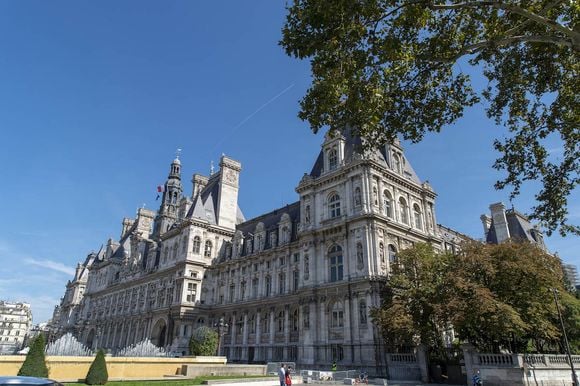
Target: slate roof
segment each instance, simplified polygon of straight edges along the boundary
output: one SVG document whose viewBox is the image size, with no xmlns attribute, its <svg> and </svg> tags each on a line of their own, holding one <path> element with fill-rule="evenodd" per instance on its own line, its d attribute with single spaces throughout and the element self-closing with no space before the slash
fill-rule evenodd
<svg viewBox="0 0 580 386">
<path fill-rule="evenodd" d="M 525 240 L 530 242 L 543 244 L 543 240 L 542 240 L 536 236 L 538 232 L 535 228 L 529 221 L 527 217 L 514 209 L 510 209 L 505 211 L 510 238 L 521 240 Z M 487 238 L 487 243 L 497 244 L 498 242 L 494 221 L 492 219 Z"/>
</svg>

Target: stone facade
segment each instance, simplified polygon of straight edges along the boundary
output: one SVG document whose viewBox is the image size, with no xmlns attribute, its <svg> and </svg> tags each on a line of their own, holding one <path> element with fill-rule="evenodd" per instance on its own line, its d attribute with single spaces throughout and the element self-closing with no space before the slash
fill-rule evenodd
<svg viewBox="0 0 580 386">
<path fill-rule="evenodd" d="M 385 282 L 398 251 L 419 242 L 429 242 L 439 249 L 453 249 L 464 236 L 436 223 L 435 193 L 428 183 L 419 181 L 398 142 L 373 152 L 363 152 L 360 139 L 346 131 L 336 136 L 326 136 L 320 153 L 310 173 L 306 173 L 297 186 L 298 201 L 246 222 L 237 204 L 241 164 L 233 159 L 222 157 L 219 171 L 209 176 L 193 174 L 192 197 L 184 197 L 179 159 L 173 161 L 167 181 L 159 190 L 164 193 L 158 212 L 139 208 L 136 219 L 124 219 L 119 241 L 110 240 L 96 253 L 92 253 L 78 269 L 74 280 L 67 284 L 67 294 L 58 310 L 61 331 L 73 331 L 87 346 L 108 348 L 113 351 L 147 338 L 177 354 L 186 354 L 188 340 L 193 330 L 201 325 L 214 326 L 222 317 L 230 326 L 222 337 L 221 353 L 233 362 L 293 361 L 302 366 L 329 366 L 335 359 L 342 368 L 382 369 L 385 362 L 379 331 L 372 323 L 369 310 L 380 305 L 379 288 Z"/>
<path fill-rule="evenodd" d="M 32 315 L 30 305 L 26 303 L 13 303 L 0 301 L 0 355 L 12 354 L 21 349 L 25 339 L 32 325 Z"/>
</svg>

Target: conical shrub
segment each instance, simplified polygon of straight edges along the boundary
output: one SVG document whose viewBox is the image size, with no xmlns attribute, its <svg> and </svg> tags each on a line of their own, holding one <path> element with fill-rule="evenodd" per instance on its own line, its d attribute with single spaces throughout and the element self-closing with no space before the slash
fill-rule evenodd
<svg viewBox="0 0 580 386">
<path fill-rule="evenodd" d="M 43 335 L 39 334 L 31 343 L 29 352 L 28 353 L 23 364 L 18 373 L 19 376 L 28 376 L 48 378 L 48 370 L 45 359 L 45 340 Z"/>
<path fill-rule="evenodd" d="M 108 380 L 108 373 L 104 354 L 103 350 L 98 350 L 97 354 L 86 376 L 85 383 L 89 385 L 105 385 Z"/>
</svg>

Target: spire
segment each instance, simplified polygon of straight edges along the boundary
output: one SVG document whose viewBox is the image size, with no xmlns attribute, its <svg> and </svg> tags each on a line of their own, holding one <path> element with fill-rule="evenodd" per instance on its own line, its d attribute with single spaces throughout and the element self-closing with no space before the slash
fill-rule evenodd
<svg viewBox="0 0 580 386">
<path fill-rule="evenodd" d="M 176 156 L 170 165 L 170 169 L 168 177 L 164 185 L 162 202 L 161 202 L 158 215 L 155 221 L 155 226 L 154 228 L 156 233 L 165 233 L 177 219 L 179 202 L 181 201 L 183 189 L 181 182 L 181 163 L 179 157 L 180 157 L 181 149 L 177 149 Z"/>
</svg>

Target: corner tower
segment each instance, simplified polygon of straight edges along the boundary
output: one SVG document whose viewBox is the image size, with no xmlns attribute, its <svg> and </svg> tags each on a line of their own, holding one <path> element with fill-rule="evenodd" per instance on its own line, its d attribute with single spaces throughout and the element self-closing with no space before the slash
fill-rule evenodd
<svg viewBox="0 0 580 386">
<path fill-rule="evenodd" d="M 218 200 L 217 213 L 217 224 L 221 226 L 233 229 L 236 224 L 238 208 L 237 202 L 238 200 L 239 180 L 239 176 L 241 169 L 241 163 L 225 156 L 222 156 L 220 163 L 220 179 Z"/>
</svg>

